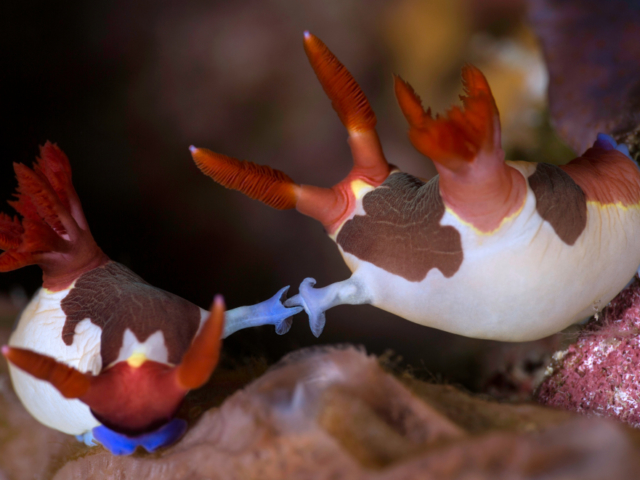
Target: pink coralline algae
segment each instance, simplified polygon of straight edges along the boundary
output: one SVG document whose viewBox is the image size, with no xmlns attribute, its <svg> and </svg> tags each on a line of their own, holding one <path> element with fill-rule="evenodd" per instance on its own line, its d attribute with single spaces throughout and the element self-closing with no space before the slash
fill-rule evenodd
<svg viewBox="0 0 640 480">
<path fill-rule="evenodd" d="M 631 284 L 616 297 L 603 311 L 598 318 L 586 326 L 579 335 L 577 341 L 566 350 L 557 352 L 544 380 L 537 392 L 537 400 L 544 405 L 575 411 L 582 414 L 615 418 L 636 428 L 640 427 L 640 281 L 637 276 Z"/>
</svg>

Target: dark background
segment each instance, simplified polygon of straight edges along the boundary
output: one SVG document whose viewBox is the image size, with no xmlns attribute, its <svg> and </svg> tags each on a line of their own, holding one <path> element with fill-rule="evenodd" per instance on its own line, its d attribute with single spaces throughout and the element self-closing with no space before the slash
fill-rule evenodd
<svg viewBox="0 0 640 480">
<path fill-rule="evenodd" d="M 486 72 L 501 110 L 508 158 L 535 158 L 542 146 L 564 158 L 567 154 L 552 135 L 544 116 L 544 71 L 535 38 L 524 26 L 525 7 L 518 1 L 334 0 L 324 2 L 272 0 L 214 1 L 122 1 L 100 2 L 4 2 L 0 8 L 2 151 L 0 162 L 0 197 L 8 199 L 16 186 L 10 162 L 31 163 L 41 144 L 50 139 L 64 149 L 73 166 L 74 182 L 96 241 L 109 257 L 126 265 L 152 284 L 208 308 L 214 293 L 223 293 L 229 308 L 256 303 L 272 296 L 281 286 L 290 285 L 294 294 L 301 279 L 313 275 L 321 287 L 350 275 L 332 241 L 326 237 L 320 224 L 293 211 L 279 212 L 214 184 L 194 167 L 187 147 L 192 144 L 278 168 L 298 182 L 330 187 L 346 175 L 351 166 L 346 134 L 310 69 L 302 48 L 302 32 L 307 29 L 319 36 L 349 69 L 366 92 L 378 116 L 378 129 L 389 161 L 418 176 L 429 177 L 434 171 L 430 162 L 412 149 L 406 137 L 406 125 L 393 96 L 392 73 L 400 73 L 415 86 L 426 104 L 444 110 L 460 92 L 459 71 L 464 61 L 472 61 Z M 430 375 L 476 388 L 493 355 L 505 347 L 494 342 L 467 339 L 414 324 L 369 306 L 342 306 L 328 311 L 326 329 L 319 340 L 311 335 L 305 314 L 297 315 L 291 332 L 280 338 L 270 326 L 237 333 L 224 342 L 227 353 L 238 356 L 257 355 L 272 361 L 301 346 L 344 342 L 362 344 L 372 353 L 395 352 L 420 375 Z M 0 275 L 0 290 L 19 303 L 21 288 L 30 296 L 40 285 L 41 271 L 35 266 Z"/>
</svg>

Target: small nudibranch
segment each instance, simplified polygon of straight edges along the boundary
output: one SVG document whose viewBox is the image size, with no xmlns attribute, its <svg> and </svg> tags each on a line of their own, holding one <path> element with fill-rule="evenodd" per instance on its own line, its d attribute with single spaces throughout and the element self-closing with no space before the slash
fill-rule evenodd
<svg viewBox="0 0 640 480">
<path fill-rule="evenodd" d="M 640 172 L 637 166 L 608 135 L 599 135 L 592 148 L 565 166 L 505 160 L 502 148 L 499 114 L 486 78 L 476 67 L 464 66 L 462 107 L 454 107 L 443 116 L 433 116 L 406 82 L 395 77 L 395 93 L 409 125 L 409 138 L 416 149 L 433 160 L 439 175 L 426 182 L 388 165 L 375 130 L 376 118 L 363 92 L 346 69 L 318 38 L 305 32 L 304 46 L 311 64 L 348 133 L 355 166 L 344 180 L 329 189 L 297 184 L 277 170 L 191 147 L 195 162 L 203 172 L 225 187 L 236 189 L 275 208 L 294 208 L 320 221 L 336 244 L 353 275 L 347 280 L 314 290 L 312 277 L 302 281 L 300 292 L 284 304 L 303 306 L 310 318 L 312 331 L 318 336 L 324 327 L 326 310 L 339 304 L 372 304 L 411 321 L 466 336 L 507 341 L 528 341 L 548 336 L 599 311 L 630 281 L 640 265 Z"/>
<path fill-rule="evenodd" d="M 140 445 L 150 452 L 177 440 L 186 430 L 186 421 L 173 418 L 187 392 L 206 384 L 218 361 L 221 339 L 242 328 L 272 323 L 280 335 L 289 329 L 292 315 L 300 311 L 301 307 L 286 308 L 282 303 L 288 286 L 263 303 L 238 308 L 225 312 L 222 297 L 217 296 L 210 313 L 175 295 L 151 286 L 124 266 L 108 259 L 93 239 L 71 180 L 71 170 L 67 156 L 55 145 L 48 142 L 40 149 L 40 157 L 33 169 L 21 164 L 13 164 L 19 183 L 15 201 L 9 202 L 23 218 L 0 215 L 0 271 L 5 272 L 36 263 L 43 269 L 43 285 L 21 315 L 3 353 L 8 360 L 14 389 L 28 411 L 40 422 L 52 428 L 77 436 L 90 445 L 95 439 L 115 454 L 130 454 Z"/>
</svg>

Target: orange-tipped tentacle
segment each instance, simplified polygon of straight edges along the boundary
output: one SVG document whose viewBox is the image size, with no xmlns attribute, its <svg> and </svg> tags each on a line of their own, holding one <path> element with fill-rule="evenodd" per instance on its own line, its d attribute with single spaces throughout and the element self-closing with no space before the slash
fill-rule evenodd
<svg viewBox="0 0 640 480">
<path fill-rule="evenodd" d="M 356 132 L 374 130 L 376 123 L 376 117 L 365 95 L 351 74 L 319 38 L 306 31 L 304 37 L 304 48 L 310 62 L 324 90 L 331 101 L 334 109 L 349 132 Z"/>
<path fill-rule="evenodd" d="M 251 198 L 256 199 L 274 208 L 281 210 L 295 208 L 297 200 L 297 186 L 290 177 L 278 170 L 246 161 L 242 161 L 202 148 L 192 147 L 190 149 L 193 159 L 200 170 L 215 181 L 227 188 L 240 191 Z"/>
<path fill-rule="evenodd" d="M 37 378 L 48 382 L 54 386 L 64 397 L 69 399 L 78 398 L 86 394 L 90 387 L 91 383 L 91 376 L 80 372 L 74 368 L 57 361 L 51 357 L 37 353 L 27 349 L 3 346 L 2 353 L 12 364 Z"/>
<path fill-rule="evenodd" d="M 186 390 L 198 388 L 205 384 L 213 372 L 219 360 L 221 341 L 224 325 L 224 316 L 225 306 L 222 296 L 216 295 L 210 314 L 187 352 L 183 356 L 181 363 L 175 370 L 175 376 L 179 386 Z"/>
<path fill-rule="evenodd" d="M 310 62 L 324 90 L 330 99 L 334 109 L 349 133 L 349 143 L 353 157 L 354 165 L 348 176 L 332 188 L 324 188 L 295 184 L 290 178 L 280 171 L 248 162 L 238 160 L 203 149 L 191 148 L 192 155 L 199 168 L 206 174 L 225 187 L 238 190 L 275 208 L 283 209 L 296 207 L 299 211 L 320 221 L 331 235 L 345 221 L 355 208 L 356 202 L 351 183 L 359 179 L 375 187 L 383 183 L 392 169 L 386 160 L 375 128 L 376 117 L 363 91 L 349 72 L 320 39 L 305 31 L 304 38 L 304 47 Z"/>
<path fill-rule="evenodd" d="M 304 48 L 313 69 L 325 92 L 331 101 L 334 109 L 349 133 L 349 142 L 352 152 L 354 164 L 349 180 L 360 178 L 376 186 L 383 182 L 389 174 L 390 169 L 385 157 L 375 128 L 376 122 L 376 117 L 363 91 L 350 73 L 321 40 L 310 33 L 305 31 L 304 38 Z"/>
<path fill-rule="evenodd" d="M 444 116 L 432 117 L 430 111 L 424 112 L 418 97 L 408 83 L 396 76 L 395 83 L 395 91 L 400 106 L 410 125 L 409 137 L 416 149 L 442 166 L 455 169 L 466 162 L 471 162 L 482 152 L 496 151 L 500 149 L 500 132 L 498 111 L 488 84 L 483 74 L 475 67 L 468 65 L 462 69 L 462 77 L 465 95 L 460 96 L 464 108 L 454 107 Z"/>
<path fill-rule="evenodd" d="M 8 202 L 24 219 L 11 219 L 5 215 L 0 216 L 0 249 L 5 250 L 0 256 L 0 271 L 8 271 L 34 264 L 40 265 L 44 273 L 44 286 L 54 290 L 59 290 L 65 288 L 84 272 L 106 263 L 108 259 L 95 243 L 88 228 L 80 203 L 71 181 L 71 169 L 67 158 L 57 146 L 48 142 L 40 148 L 40 155 L 33 169 L 21 164 L 13 164 L 18 182 L 16 199 Z"/>
</svg>

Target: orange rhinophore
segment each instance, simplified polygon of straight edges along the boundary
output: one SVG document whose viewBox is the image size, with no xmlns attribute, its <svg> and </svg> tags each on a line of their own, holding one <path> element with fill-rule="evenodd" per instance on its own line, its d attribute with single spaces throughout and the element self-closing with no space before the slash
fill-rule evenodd
<svg viewBox="0 0 640 480">
<path fill-rule="evenodd" d="M 282 209 L 296 207 L 298 211 L 320 221 L 330 234 L 335 232 L 355 208 L 356 200 L 351 183 L 359 180 L 373 187 L 379 186 L 389 175 L 390 167 L 385 159 L 375 127 L 376 117 L 365 95 L 353 77 L 343 65 L 317 37 L 305 31 L 304 47 L 310 62 L 322 86 L 349 135 L 349 139 L 354 165 L 347 177 L 332 188 L 325 188 L 296 184 L 285 174 L 272 168 L 238 160 L 203 149 L 190 147 L 193 158 L 201 171 L 225 187 L 238 190 L 275 208 Z"/>
<path fill-rule="evenodd" d="M 376 124 L 376 117 L 365 95 L 351 74 L 319 38 L 305 31 L 304 38 L 304 48 L 313 69 L 325 92 L 331 101 L 333 107 L 343 124 L 349 132 L 361 132 L 373 130 Z"/>
<path fill-rule="evenodd" d="M 193 147 L 190 147 L 195 163 L 203 173 L 227 188 L 240 191 L 249 197 L 260 201 L 273 208 L 280 210 L 295 208 L 297 200 L 296 192 L 299 187 L 284 173 L 266 166 L 262 166 L 251 162 L 238 160 L 206 149 L 200 149 Z"/>
</svg>

